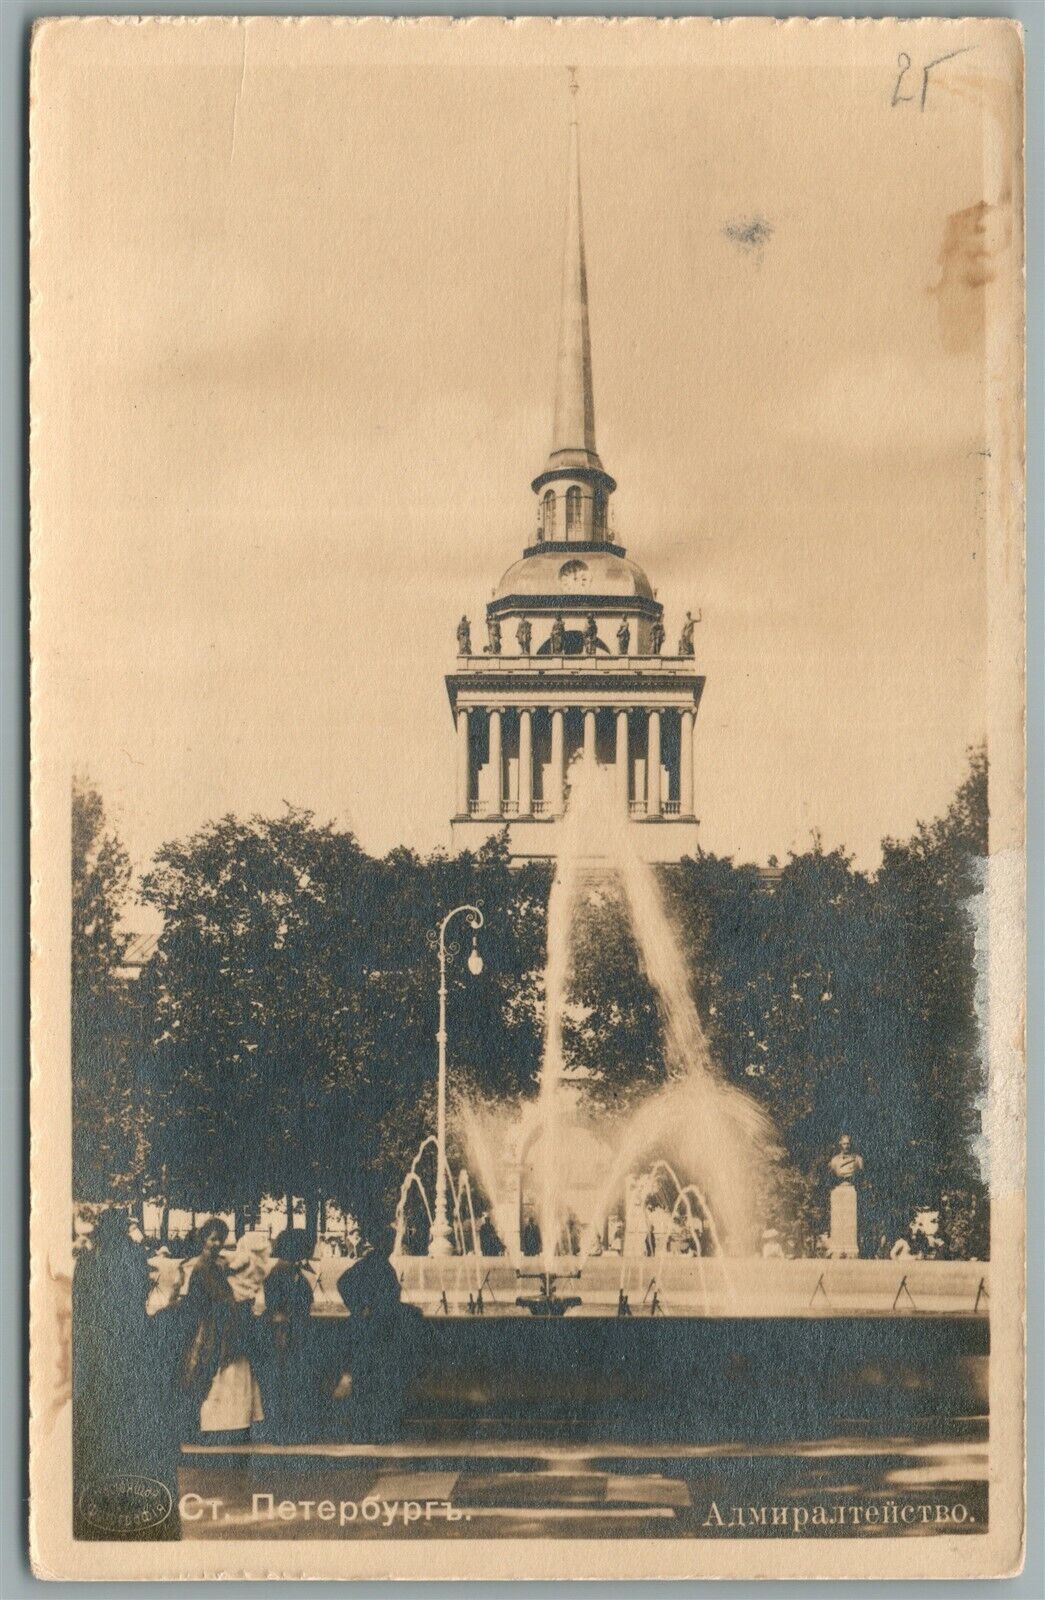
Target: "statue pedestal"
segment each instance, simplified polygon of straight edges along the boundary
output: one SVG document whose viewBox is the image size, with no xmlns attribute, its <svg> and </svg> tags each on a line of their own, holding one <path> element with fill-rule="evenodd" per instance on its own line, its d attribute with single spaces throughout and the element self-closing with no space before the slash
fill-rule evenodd
<svg viewBox="0 0 1045 1600">
<path fill-rule="evenodd" d="M 832 1189 L 830 1199 L 830 1227 L 829 1250 L 832 1257 L 858 1257 L 859 1251 L 857 1224 L 857 1199 L 856 1188 L 852 1183 L 841 1182 Z"/>
</svg>

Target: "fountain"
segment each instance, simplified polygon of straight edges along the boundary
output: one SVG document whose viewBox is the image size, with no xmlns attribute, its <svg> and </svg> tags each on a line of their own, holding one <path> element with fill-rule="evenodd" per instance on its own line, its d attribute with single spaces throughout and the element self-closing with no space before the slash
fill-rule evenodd
<svg viewBox="0 0 1045 1600">
<path fill-rule="evenodd" d="M 525 1310 L 534 1316 L 561 1317 L 569 1310 L 584 1303 L 579 1295 L 564 1296 L 557 1293 L 557 1286 L 563 1276 L 577 1281 L 582 1276 L 579 1270 L 565 1275 L 545 1270 L 533 1273 L 518 1271 L 517 1275 L 521 1280 L 536 1279 L 540 1285 L 540 1291 L 533 1295 L 521 1295 L 516 1297 L 516 1306 Z"/>
<path fill-rule="evenodd" d="M 534 1094 L 490 1107 L 452 1095 L 437 1132 L 424 1139 L 401 1182 L 392 1260 L 405 1300 L 425 1313 L 423 1371 L 415 1387 L 416 1425 L 442 1439 L 575 1440 L 600 1449 L 620 1440 L 696 1442 L 775 1437 L 782 1414 L 831 1436 L 865 1415 L 870 1429 L 891 1436 L 909 1427 L 923 1402 L 940 1396 L 955 1416 L 978 1415 L 986 1400 L 989 1274 L 985 1263 L 796 1258 L 762 1250 L 767 1209 L 780 1158 L 768 1120 L 752 1098 L 727 1082 L 714 1065 L 654 871 L 635 855 L 607 775 L 578 762 L 570 770 L 570 796 L 548 910 L 543 1054 Z M 585 1022 L 571 1002 L 571 980 L 586 910 L 596 898 L 629 920 L 638 958 L 658 1000 L 663 1076 L 659 1086 L 617 1113 L 599 1108 L 589 1074 L 573 1065 L 565 1045 L 571 1027 Z M 339 1330 L 329 1328 L 331 1360 L 336 1358 Z"/>
<path fill-rule="evenodd" d="M 427 1258 L 435 1212 L 421 1170 L 434 1138 L 425 1139 L 403 1181 L 396 1221 L 395 1261 L 407 1294 L 424 1305 L 467 1292 L 471 1308 L 486 1309 L 479 1285 L 514 1276 L 537 1280 L 536 1295 L 505 1295 L 502 1307 L 537 1315 L 563 1315 L 567 1309 L 612 1314 L 635 1297 L 655 1314 L 665 1306 L 653 1268 L 672 1281 L 672 1303 L 698 1314 L 731 1297 L 727 1260 L 754 1254 L 760 1236 L 765 1182 L 777 1155 L 768 1121 L 752 1099 L 724 1081 L 714 1066 L 655 873 L 639 856 L 613 790 L 612 773 L 581 756 L 572 763 L 560 851 L 548 908 L 543 1054 L 535 1098 L 491 1111 L 457 1104 L 454 1119 L 469 1162 L 457 1174 L 444 1170 L 453 1253 L 439 1262 Z M 585 1072 L 570 1069 L 563 1051 L 563 1023 L 568 1014 L 573 945 L 583 897 L 610 879 L 619 887 L 644 969 L 656 992 L 662 1023 L 666 1081 L 624 1116 L 598 1115 L 586 1102 Z M 503 1253 L 484 1257 L 472 1195 L 475 1178 Z M 412 1251 L 407 1207 L 417 1195 L 427 1239 Z M 580 1280 L 580 1293 L 560 1297 L 555 1285 L 566 1278 Z M 599 839 L 600 861 L 590 861 L 591 839 Z"/>
<path fill-rule="evenodd" d="M 455 1143 L 466 1159 L 457 1172 L 444 1168 L 450 1254 L 430 1250 L 438 1184 L 425 1182 L 436 1138 L 425 1139 L 402 1183 L 393 1258 L 406 1298 L 433 1314 L 468 1313 L 572 1321 L 579 1317 L 821 1318 L 897 1315 L 898 1266 L 889 1260 L 785 1258 L 780 1250 L 762 1255 L 763 1228 L 781 1157 L 767 1116 L 750 1096 L 726 1081 L 714 1064 L 655 873 L 638 855 L 614 791 L 612 773 L 580 758 L 573 762 L 557 867 L 548 907 L 543 1056 L 535 1096 L 489 1109 L 458 1101 L 453 1108 Z M 564 1048 L 564 1021 L 571 1017 L 570 984 L 579 916 L 594 897 L 620 899 L 660 1012 L 664 1081 L 637 1103 L 617 1114 L 598 1110 L 585 1071 L 570 1066 Z M 985 1274 L 981 1263 L 923 1261 L 903 1280 L 919 1315 L 979 1314 Z M 424 1238 L 407 1224 L 411 1205 Z M 559 1293 L 566 1280 L 576 1284 L 575 1293 Z"/>
</svg>

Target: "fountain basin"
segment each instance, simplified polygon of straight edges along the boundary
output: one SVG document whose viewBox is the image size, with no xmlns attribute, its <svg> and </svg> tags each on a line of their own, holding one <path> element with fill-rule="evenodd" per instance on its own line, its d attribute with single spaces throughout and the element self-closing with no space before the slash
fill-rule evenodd
<svg viewBox="0 0 1045 1600">
<path fill-rule="evenodd" d="M 520 1318 L 510 1321 L 448 1318 L 425 1324 L 429 1345 L 412 1408 L 413 1423 L 422 1433 L 463 1432 L 475 1438 L 566 1437 L 573 1439 L 701 1441 L 832 1437 L 851 1428 L 888 1434 L 905 1433 L 944 1418 L 980 1416 L 987 1412 L 988 1319 L 984 1317 L 777 1319 L 724 1318 L 687 1322 L 653 1317 L 583 1322 L 572 1317 L 557 1319 Z"/>
<path fill-rule="evenodd" d="M 739 1450 L 755 1441 L 920 1437 L 988 1414 L 989 1318 L 984 1314 L 880 1314 L 686 1318 L 637 1315 L 630 1318 L 538 1317 L 517 1309 L 509 1316 L 437 1315 L 418 1322 L 402 1437 L 467 1441 L 540 1439 L 592 1443 L 736 1443 Z M 346 1319 L 316 1317 L 313 1326 L 320 1363 L 330 1375 L 351 1370 L 352 1344 Z M 351 1403 L 321 1408 L 318 1437 L 353 1439 Z"/>
<path fill-rule="evenodd" d="M 985 1262 L 729 1258 L 666 1254 L 650 1257 L 557 1257 L 546 1264 L 560 1284 L 573 1277 L 568 1294 L 580 1302 L 568 1310 L 568 1318 L 617 1317 L 622 1292 L 634 1317 L 654 1314 L 672 1317 L 794 1317 L 985 1314 L 989 1303 L 989 1267 Z M 393 1259 L 405 1299 L 431 1316 L 468 1313 L 482 1292 L 482 1312 L 485 1317 L 525 1316 L 531 1313 L 515 1303 L 527 1288 L 514 1262 L 505 1257 L 460 1256 L 441 1259 L 401 1256 Z M 527 1257 L 518 1264 L 524 1273 L 535 1273 L 544 1263 Z"/>
</svg>

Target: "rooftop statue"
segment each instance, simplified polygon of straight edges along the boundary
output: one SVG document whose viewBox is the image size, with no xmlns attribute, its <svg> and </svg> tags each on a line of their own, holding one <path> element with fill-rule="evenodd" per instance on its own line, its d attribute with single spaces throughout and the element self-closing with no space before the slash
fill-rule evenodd
<svg viewBox="0 0 1045 1600">
<path fill-rule="evenodd" d="M 585 654 L 590 656 L 595 655 L 598 641 L 598 630 L 595 615 L 589 613 L 586 619 L 583 636 Z"/>
<path fill-rule="evenodd" d="M 531 654 L 532 632 L 532 626 L 528 618 L 521 618 L 516 631 L 516 636 L 519 647 L 520 654 L 527 655 Z"/>
<path fill-rule="evenodd" d="M 550 635 L 550 645 L 551 653 L 555 655 L 561 655 L 565 653 L 565 626 L 562 618 L 557 616 L 553 622 Z"/>
<path fill-rule="evenodd" d="M 458 652 L 459 656 L 471 656 L 471 639 L 470 624 L 466 615 L 462 615 L 456 630 Z"/>
<path fill-rule="evenodd" d="M 693 636 L 696 623 L 702 619 L 699 610 L 696 619 L 687 610 L 686 619 L 681 631 L 678 653 L 679 655 L 692 657 L 694 653 L 694 641 Z"/>
<path fill-rule="evenodd" d="M 501 633 L 501 626 L 499 620 L 495 618 L 490 618 L 487 623 L 488 633 L 488 641 L 487 652 L 492 655 L 500 655 L 502 646 Z"/>
<path fill-rule="evenodd" d="M 665 631 L 662 620 L 658 618 L 653 622 L 650 632 L 650 654 L 659 655 L 662 651 L 665 639 Z"/>
<path fill-rule="evenodd" d="M 618 653 L 622 656 L 628 656 L 630 649 L 630 629 L 626 616 L 621 621 L 617 634 Z"/>
</svg>

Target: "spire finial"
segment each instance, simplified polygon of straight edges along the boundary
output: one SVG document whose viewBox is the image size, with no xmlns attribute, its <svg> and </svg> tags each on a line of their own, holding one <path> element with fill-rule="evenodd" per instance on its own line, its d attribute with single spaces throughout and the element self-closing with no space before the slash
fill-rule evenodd
<svg viewBox="0 0 1045 1600">
<path fill-rule="evenodd" d="M 560 332 L 552 450 L 549 467 L 580 465 L 602 470 L 595 448 L 590 342 L 588 322 L 588 298 L 581 204 L 576 104 L 579 89 L 576 67 L 568 66 L 570 115 L 565 244 L 564 249 Z"/>
<path fill-rule="evenodd" d="M 576 497 L 582 498 L 581 521 L 590 536 L 605 537 L 607 498 L 617 485 L 603 467 L 596 450 L 587 282 L 580 184 L 577 103 L 579 85 L 576 66 L 567 67 L 570 106 L 561 305 L 552 442 L 546 465 L 531 485 L 536 494 L 554 480 L 566 480 L 568 488 L 551 492 L 553 518 L 556 494 L 568 493 L 567 526 L 578 529 Z M 549 524 L 542 520 L 546 538 Z"/>
</svg>

